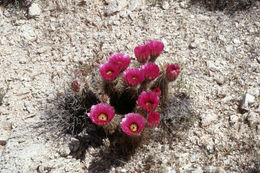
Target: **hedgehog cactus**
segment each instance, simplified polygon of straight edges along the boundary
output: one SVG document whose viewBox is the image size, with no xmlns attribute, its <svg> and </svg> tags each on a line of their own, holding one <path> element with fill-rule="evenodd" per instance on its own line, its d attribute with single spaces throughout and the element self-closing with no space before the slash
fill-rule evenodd
<svg viewBox="0 0 260 173">
<path fill-rule="evenodd" d="M 176 64 L 168 64 L 166 70 L 161 70 L 155 63 L 156 59 L 162 54 L 164 47 L 164 43 L 154 40 L 150 40 L 147 44 L 138 46 L 134 50 L 137 62 L 141 64 L 129 67 L 131 60 L 130 56 L 122 53 L 114 54 L 109 57 L 107 62 L 99 66 L 99 71 L 103 81 L 102 89 L 103 89 L 105 95 L 109 97 L 106 102 L 91 106 L 91 111 L 86 113 L 95 124 L 102 127 L 109 135 L 117 132 L 123 137 L 118 141 L 131 141 L 131 145 L 135 143 L 135 139 L 140 139 L 145 133 L 146 129 L 150 129 L 159 125 L 160 121 L 160 115 L 158 112 L 168 101 L 168 84 L 176 80 L 180 73 L 180 67 Z M 72 87 L 75 92 L 78 92 L 80 86 L 76 82 L 72 82 Z"/>
</svg>

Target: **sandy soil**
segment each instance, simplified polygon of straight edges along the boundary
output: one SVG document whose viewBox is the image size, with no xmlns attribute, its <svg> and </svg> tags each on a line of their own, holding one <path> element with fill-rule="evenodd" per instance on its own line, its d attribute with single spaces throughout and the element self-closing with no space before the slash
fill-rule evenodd
<svg viewBox="0 0 260 173">
<path fill-rule="evenodd" d="M 0 84 L 1 92 L 4 96 L 0 108 L 0 172 L 6 173 L 15 172 L 169 172 L 259 172 L 260 158 L 260 10 L 259 0 L 247 11 L 238 11 L 231 15 L 223 11 L 210 11 L 199 5 L 192 5 L 187 1 L 164 1 L 153 5 L 147 1 L 130 1 L 123 0 L 113 6 L 111 1 L 79 1 L 72 1 L 34 2 L 28 11 L 0 7 Z M 109 141 L 104 136 L 100 139 L 89 138 L 75 138 L 75 136 L 63 133 L 60 124 L 64 126 L 65 122 L 60 122 L 64 113 L 59 103 L 66 96 L 71 80 L 75 78 L 75 70 L 79 69 L 80 63 L 87 63 L 90 67 L 88 77 L 80 80 L 86 80 L 97 88 L 95 81 L 98 76 L 97 65 L 105 61 L 112 52 L 123 52 L 134 57 L 133 48 L 152 39 L 161 40 L 165 45 L 165 50 L 156 63 L 179 63 L 182 69 L 181 75 L 177 81 L 171 85 L 169 106 L 162 111 L 161 125 L 152 132 L 149 139 L 142 144 L 133 155 L 124 156 L 113 153 L 109 146 Z M 243 110 L 239 109 L 241 101 L 244 97 Z"/>
</svg>

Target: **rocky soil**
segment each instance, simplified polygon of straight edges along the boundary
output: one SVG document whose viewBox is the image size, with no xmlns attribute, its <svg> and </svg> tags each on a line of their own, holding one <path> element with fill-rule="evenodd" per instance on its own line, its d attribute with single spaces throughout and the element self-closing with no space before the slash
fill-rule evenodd
<svg viewBox="0 0 260 173">
<path fill-rule="evenodd" d="M 0 173 L 19 172 L 163 172 L 258 172 L 260 163 L 260 16 L 260 4 L 258 0 L 249 10 L 237 11 L 231 15 L 223 11 L 209 11 L 198 4 L 194 6 L 187 1 L 161 1 L 155 4 L 142 0 L 121 0 L 113 1 L 90 0 L 56 1 L 34 1 L 27 10 L 0 7 L 0 117 Z M 80 138 L 64 133 L 61 126 L 66 126 L 65 122 L 60 122 L 64 113 L 58 103 L 65 97 L 71 80 L 75 78 L 75 70 L 84 62 L 94 67 L 103 62 L 113 52 L 125 52 L 134 58 L 133 49 L 138 45 L 152 39 L 161 40 L 165 45 L 164 53 L 158 58 L 157 63 L 178 62 L 182 69 L 181 77 L 170 87 L 171 95 L 169 105 L 162 113 L 161 125 L 152 132 L 150 140 L 145 142 L 134 154 L 127 156 L 118 155 L 109 148 L 109 141 L 105 136 L 101 139 L 89 138 Z M 89 68 L 89 75 L 85 80 L 94 85 L 98 77 L 97 68 Z"/>
</svg>

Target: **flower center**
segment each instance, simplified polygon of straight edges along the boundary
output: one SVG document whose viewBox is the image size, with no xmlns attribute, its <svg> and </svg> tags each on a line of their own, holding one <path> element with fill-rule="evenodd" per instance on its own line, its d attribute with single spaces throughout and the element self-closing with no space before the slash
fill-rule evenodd
<svg viewBox="0 0 260 173">
<path fill-rule="evenodd" d="M 145 105 L 149 106 L 153 104 L 151 101 L 149 101 L 145 103 L 147 104 Z"/>
<path fill-rule="evenodd" d="M 135 80 L 138 78 L 135 76 L 133 76 L 132 79 Z"/>
<path fill-rule="evenodd" d="M 110 75 L 114 72 L 110 70 L 105 73 L 108 75 Z"/>
<path fill-rule="evenodd" d="M 136 132 L 138 129 L 138 125 L 135 123 L 134 123 L 130 125 L 130 129 L 132 132 Z"/>
<path fill-rule="evenodd" d="M 98 120 L 106 121 L 108 118 L 106 114 L 102 113 L 98 116 Z"/>
</svg>

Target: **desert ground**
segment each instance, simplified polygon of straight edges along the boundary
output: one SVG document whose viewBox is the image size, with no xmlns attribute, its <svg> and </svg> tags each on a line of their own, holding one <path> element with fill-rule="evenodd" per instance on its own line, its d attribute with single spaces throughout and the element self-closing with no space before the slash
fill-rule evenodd
<svg viewBox="0 0 260 173">
<path fill-rule="evenodd" d="M 227 8 L 213 10 L 202 2 L 193 3 L 187 0 L 150 1 L 146 0 L 87 0 L 63 1 L 59 0 L 45 1 L 27 1 L 25 7 L 19 8 L 13 4 L 1 6 L 0 11 L 0 147 L 0 173 L 23 173 L 38 172 L 42 173 L 87 172 L 93 173 L 110 172 L 145 172 L 164 173 L 201 172 L 216 173 L 228 172 L 255 173 L 260 172 L 260 29 L 260 1 L 254 1 L 248 8 L 231 10 Z M 98 66 L 106 61 L 110 53 L 123 52 L 135 59 L 133 48 L 150 40 L 158 40 L 164 43 L 164 50 L 156 62 L 156 64 L 177 63 L 181 66 L 181 75 L 169 86 L 170 97 L 168 105 L 161 112 L 161 124 L 151 131 L 147 140 L 129 155 L 121 155 L 113 151 L 108 138 L 99 132 L 84 129 L 81 133 L 73 134 L 63 129 L 71 126 L 65 117 L 69 114 L 62 105 L 72 93 L 70 86 L 71 81 L 75 79 L 87 83 L 98 93 L 100 75 L 99 77 Z M 76 75 L 80 69 L 84 69 L 87 74 L 83 76 Z"/>
</svg>

